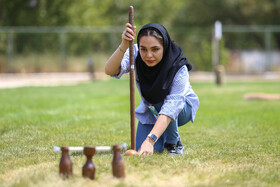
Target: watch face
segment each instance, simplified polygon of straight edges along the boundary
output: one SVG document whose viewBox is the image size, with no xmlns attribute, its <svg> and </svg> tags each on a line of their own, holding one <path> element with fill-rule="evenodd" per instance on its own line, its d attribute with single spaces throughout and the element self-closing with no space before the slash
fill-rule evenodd
<svg viewBox="0 0 280 187">
<path fill-rule="evenodd" d="M 149 134 L 148 136 L 154 141 L 156 142 L 157 140 L 157 136 L 153 134 Z"/>
</svg>

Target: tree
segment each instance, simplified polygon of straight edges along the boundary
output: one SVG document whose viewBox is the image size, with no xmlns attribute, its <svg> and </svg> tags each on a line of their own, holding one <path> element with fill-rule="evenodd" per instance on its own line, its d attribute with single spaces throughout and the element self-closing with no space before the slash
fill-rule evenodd
<svg viewBox="0 0 280 187">
<path fill-rule="evenodd" d="M 36 0 L 27 0 L 29 1 L 15 0 L 12 1 L 8 0 L 1 0 L 0 4 L 1 12 L 0 17 L 1 15 L 0 25 L 5 26 L 50 26 L 48 25 L 57 26 L 62 26 L 67 24 L 71 18 L 68 15 L 66 10 L 73 5 L 73 1 L 65 1 L 57 0 L 59 1 Z"/>
</svg>

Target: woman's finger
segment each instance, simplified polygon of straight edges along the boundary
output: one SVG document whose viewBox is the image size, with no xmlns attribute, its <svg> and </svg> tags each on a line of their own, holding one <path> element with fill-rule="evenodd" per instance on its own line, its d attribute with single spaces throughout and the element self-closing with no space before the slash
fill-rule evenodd
<svg viewBox="0 0 280 187">
<path fill-rule="evenodd" d="M 124 40 L 128 40 L 129 41 L 133 40 L 133 37 L 129 36 L 129 35 L 125 30 L 122 34 L 122 39 Z"/>
<path fill-rule="evenodd" d="M 126 27 L 132 28 L 132 25 L 130 23 L 126 23 Z"/>
<path fill-rule="evenodd" d="M 142 155 L 143 154 L 143 150 L 142 152 L 141 147 L 139 151 L 138 150 L 138 155 Z"/>
<path fill-rule="evenodd" d="M 128 33 L 124 34 L 128 37 L 127 38 L 131 39 L 130 40 L 134 39 L 134 36 Z"/>
<path fill-rule="evenodd" d="M 134 40 L 134 36 L 127 32 L 124 32 L 123 35 L 124 38 L 128 40 Z"/>
<path fill-rule="evenodd" d="M 133 30 L 129 28 L 126 28 L 126 32 L 134 36 L 135 34 Z"/>
</svg>

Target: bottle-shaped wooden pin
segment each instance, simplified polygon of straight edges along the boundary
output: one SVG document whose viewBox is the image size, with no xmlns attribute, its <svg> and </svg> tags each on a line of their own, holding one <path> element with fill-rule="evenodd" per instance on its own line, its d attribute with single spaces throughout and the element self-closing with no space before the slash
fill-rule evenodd
<svg viewBox="0 0 280 187">
<path fill-rule="evenodd" d="M 87 158 L 86 162 L 83 167 L 82 169 L 82 173 L 83 177 L 92 179 L 93 181 L 95 177 L 95 172 L 96 168 L 93 162 L 92 163 L 92 158 L 96 151 L 95 147 L 91 146 L 86 146 L 88 147 L 84 147 L 84 154 Z"/>
<path fill-rule="evenodd" d="M 113 176 L 117 178 L 125 178 L 125 170 L 124 161 L 120 153 L 121 147 L 118 145 L 114 145 L 113 147 L 114 157 L 113 155 L 112 168 Z"/>
<path fill-rule="evenodd" d="M 72 176 L 72 162 L 69 155 L 69 148 L 67 147 L 61 147 L 61 159 L 59 165 L 59 171 L 60 175 L 64 178 L 68 178 L 68 177 Z"/>
</svg>

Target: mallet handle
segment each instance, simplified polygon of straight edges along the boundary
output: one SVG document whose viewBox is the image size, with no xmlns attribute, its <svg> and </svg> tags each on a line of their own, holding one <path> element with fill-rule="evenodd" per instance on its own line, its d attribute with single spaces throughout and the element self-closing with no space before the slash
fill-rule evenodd
<svg viewBox="0 0 280 187">
<path fill-rule="evenodd" d="M 131 149 L 136 150 L 135 130 L 135 89 L 134 85 L 135 79 L 135 73 L 134 66 L 135 68 L 134 61 L 134 42 L 133 40 L 129 42 L 129 52 L 130 70 L 130 110 L 131 116 L 130 114 L 131 120 L 130 119 L 131 123 Z M 132 26 L 133 29 L 134 19 L 134 11 L 133 6 L 130 6 L 129 9 L 129 22 Z"/>
</svg>

